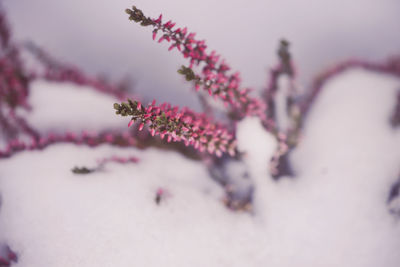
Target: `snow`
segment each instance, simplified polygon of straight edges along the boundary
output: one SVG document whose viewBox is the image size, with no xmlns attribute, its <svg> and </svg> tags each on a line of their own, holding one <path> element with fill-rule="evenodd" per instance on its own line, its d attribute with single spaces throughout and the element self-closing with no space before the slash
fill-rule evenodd
<svg viewBox="0 0 400 267">
<path fill-rule="evenodd" d="M 353 68 L 327 82 L 307 118 L 302 143 L 292 153 L 290 159 L 296 174 L 294 179 L 284 178 L 276 182 L 268 175 L 267 164 L 276 146 L 274 138 L 262 128 L 258 119 L 246 119 L 238 125 L 239 147 L 246 152 L 243 164 L 247 166 L 254 188 L 254 211 L 250 213 L 229 211 L 222 203 L 224 193 L 221 187 L 211 179 L 206 166 L 199 161 L 190 160 L 175 152 L 154 149 L 118 148 L 105 145 L 95 148 L 65 144 L 52 145 L 42 151 L 22 152 L 0 162 L 0 192 L 2 199 L 0 214 L 0 241 L 5 242 L 20 255 L 16 267 L 99 266 L 301 266 L 398 267 L 400 260 L 400 226 L 398 217 L 390 213 L 386 203 L 390 188 L 398 179 L 400 154 L 400 131 L 391 129 L 388 121 L 395 103 L 395 94 L 400 86 L 399 80 L 383 75 Z M 41 129 L 89 126 L 94 129 L 105 127 L 126 127 L 125 121 L 118 118 L 108 118 L 105 109 L 112 115 L 111 99 L 70 85 L 55 85 L 43 82 L 36 82 L 31 100 L 37 110 L 28 119 Z M 77 175 L 70 171 L 75 166 L 95 167 L 99 159 L 113 155 L 138 157 L 140 162 L 127 164 L 109 163 L 100 171 L 85 175 Z M 233 164 L 225 172 L 231 175 L 244 172 L 243 165 Z M 158 206 L 155 202 L 156 192 L 161 188 L 168 192 Z M 91 110 L 104 110 L 104 121 L 90 116 Z M 51 96 L 53 101 L 44 101 Z"/>
<path fill-rule="evenodd" d="M 36 80 L 31 83 L 31 91 L 29 99 L 29 104 L 33 109 L 28 112 L 25 110 L 20 110 L 20 114 L 23 114 L 24 118 L 36 129 L 38 129 L 40 133 L 55 132 L 59 131 L 64 132 L 67 130 L 75 132 L 84 130 L 97 132 L 106 129 L 121 129 L 128 124 L 124 125 L 120 119 L 116 119 L 113 107 L 113 103 L 118 102 L 115 98 L 104 94 L 100 94 L 95 90 L 87 86 L 80 86 L 69 82 L 61 83 L 42 80 Z"/>
</svg>

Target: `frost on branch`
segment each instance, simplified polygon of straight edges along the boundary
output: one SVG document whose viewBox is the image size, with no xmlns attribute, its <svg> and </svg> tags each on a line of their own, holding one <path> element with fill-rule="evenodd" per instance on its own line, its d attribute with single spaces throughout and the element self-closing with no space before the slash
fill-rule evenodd
<svg viewBox="0 0 400 267">
<path fill-rule="evenodd" d="M 133 122 L 140 122 L 139 130 L 142 130 L 146 123 L 150 130 L 151 136 L 158 135 L 163 139 L 165 136 L 168 142 L 175 141 L 173 142 L 183 141 L 186 146 L 190 145 L 202 152 L 207 151 L 210 153 L 214 153 L 218 156 L 222 156 L 223 153 L 228 152 L 231 156 L 235 155 L 236 143 L 233 134 L 229 132 L 227 128 L 219 124 L 210 122 L 211 120 L 204 114 L 198 114 L 186 108 L 180 109 L 177 107 L 171 107 L 171 105 L 165 103 L 157 107 L 154 101 L 146 107 L 142 106 L 141 102 L 128 100 L 128 103 L 114 104 L 116 110 L 116 114 L 123 116 L 133 116 L 128 126 L 131 126 Z"/>
</svg>

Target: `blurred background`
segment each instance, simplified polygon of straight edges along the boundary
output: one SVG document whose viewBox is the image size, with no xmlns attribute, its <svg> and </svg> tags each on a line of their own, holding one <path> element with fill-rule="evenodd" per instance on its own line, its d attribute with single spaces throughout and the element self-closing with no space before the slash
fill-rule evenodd
<svg viewBox="0 0 400 267">
<path fill-rule="evenodd" d="M 155 17 L 162 13 L 166 22 L 169 18 L 176 22 L 178 27 L 188 26 L 189 31 L 196 32 L 199 39 L 205 39 L 210 49 L 214 49 L 224 57 L 233 69 L 242 72 L 243 85 L 259 90 L 265 87 L 267 79 L 267 71 L 277 62 L 276 53 L 279 39 L 286 38 L 291 42 L 291 50 L 298 70 L 300 87 L 306 87 L 315 75 L 327 67 L 346 59 L 357 58 L 372 60 L 381 60 L 400 53 L 400 1 L 396 0 L 262 0 L 237 1 L 233 0 L 204 0 L 200 1 L 186 0 L 73 0 L 64 1 L 43 0 L 3 0 L 15 37 L 19 41 L 31 40 L 62 61 L 74 64 L 91 74 L 102 74 L 114 80 L 118 80 L 129 77 L 136 91 L 146 99 L 155 98 L 160 101 L 168 101 L 175 104 L 199 107 L 197 97 L 191 93 L 190 87 L 176 71 L 180 65 L 188 63 L 175 51 L 167 52 L 167 44 L 160 45 L 151 40 L 151 30 L 137 25 L 129 21 L 123 10 L 134 4 L 148 16 Z"/>
</svg>

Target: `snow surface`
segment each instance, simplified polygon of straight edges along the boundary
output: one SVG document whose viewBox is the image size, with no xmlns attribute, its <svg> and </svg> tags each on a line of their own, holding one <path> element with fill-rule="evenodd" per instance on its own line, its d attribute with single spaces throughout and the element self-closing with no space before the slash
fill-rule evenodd
<svg viewBox="0 0 400 267">
<path fill-rule="evenodd" d="M 68 131 L 77 132 L 84 130 L 97 132 L 101 130 L 110 129 L 122 129 L 126 125 L 121 124 L 121 119 L 117 119 L 113 110 L 113 104 L 119 101 L 111 96 L 99 93 L 95 90 L 87 86 L 80 86 L 68 82 L 62 83 L 43 80 L 36 80 L 31 83 L 31 87 L 29 99 L 29 105 L 33 108 L 28 113 L 25 109 L 19 111 L 31 125 L 41 133 L 46 133 L 50 131 L 55 132 L 61 131 L 62 132 Z"/>
<path fill-rule="evenodd" d="M 190 160 L 177 153 L 153 149 L 117 148 L 106 145 L 95 148 L 80 147 L 69 144 L 52 145 L 43 151 L 24 152 L 0 161 L 0 192 L 2 196 L 0 215 L 0 241 L 6 241 L 19 255 L 18 267 L 97 266 L 301 266 L 398 267 L 400 263 L 400 220 L 389 213 L 386 201 L 390 187 L 398 178 L 400 154 L 400 131 L 390 128 L 388 121 L 395 102 L 395 93 L 400 86 L 400 81 L 387 76 L 356 69 L 341 74 L 327 83 L 308 116 L 304 131 L 303 141 L 291 156 L 291 162 L 297 175 L 295 179 L 282 179 L 276 182 L 267 174 L 267 164 L 276 144 L 272 136 L 265 132 L 256 119 L 246 119 L 238 127 L 239 146 L 248 153 L 244 159 L 255 185 L 254 213 L 237 213 L 226 209 L 222 203 L 223 191 L 210 177 L 206 167 L 200 162 Z M 86 175 L 75 175 L 70 170 L 75 166 L 95 167 L 97 159 L 113 155 L 139 157 L 140 163 L 124 165 L 110 163 L 101 171 Z M 41 112 L 36 122 L 37 127 L 51 127 L 52 123 L 75 123 L 65 114 L 70 114 L 68 109 L 55 109 L 53 116 L 57 116 L 57 121 Z M 155 202 L 156 192 L 161 187 L 169 193 L 158 206 Z M 56 97 L 72 96 L 73 92 L 80 98 L 85 91 L 61 90 Z M 46 84 L 37 84 L 38 94 L 47 94 Z M 83 115 L 75 118 L 76 124 L 89 123 Z M 100 95 L 90 97 L 102 103 Z M 125 121 L 115 118 L 121 125 L 126 126 Z"/>
</svg>

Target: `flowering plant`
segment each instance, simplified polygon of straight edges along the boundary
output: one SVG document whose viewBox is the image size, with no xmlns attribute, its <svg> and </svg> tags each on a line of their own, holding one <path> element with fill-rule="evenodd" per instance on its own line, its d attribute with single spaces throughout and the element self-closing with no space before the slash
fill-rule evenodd
<svg viewBox="0 0 400 267">
<path fill-rule="evenodd" d="M 206 150 L 210 153 L 214 153 L 218 156 L 221 156 L 223 152 L 228 152 L 232 157 L 235 153 L 235 142 L 233 139 L 233 135 L 229 133 L 227 129 L 218 124 L 210 122 L 205 114 L 198 114 L 186 108 L 180 109 L 177 107 L 173 107 L 169 104 L 165 103 L 160 106 L 156 106 L 156 102 L 154 101 L 146 107 L 142 106 L 141 102 L 128 100 L 128 103 L 117 104 L 113 104 L 117 114 L 124 116 L 132 116 L 132 119 L 127 126 L 131 126 L 134 121 L 140 121 L 139 130 L 142 130 L 145 124 L 149 124 L 150 133 L 153 137 L 155 134 L 160 135 L 162 140 L 165 136 L 168 142 L 175 141 L 184 141 L 186 146 L 191 145 L 202 152 Z"/>
<path fill-rule="evenodd" d="M 282 40 L 278 50 L 279 62 L 271 71 L 268 85 L 265 90 L 264 98 L 251 97 L 249 88 L 242 88 L 239 72 L 231 73 L 229 65 L 214 51 L 208 53 L 205 41 L 195 39 L 195 33 L 189 32 L 187 28 L 176 27 L 176 23 L 170 21 L 164 22 L 162 14 L 155 18 L 148 17 L 139 9 L 133 5 L 132 9 L 126 9 L 129 19 L 145 27 L 152 27 L 152 38 L 160 43 L 164 41 L 170 43 L 168 50 L 178 49 L 183 56 L 189 60 L 189 66 L 182 66 L 177 70 L 187 81 L 192 83 L 196 91 L 204 90 L 215 99 L 222 101 L 231 120 L 231 125 L 216 124 L 204 114 L 198 114 L 186 108 L 179 112 L 177 107 L 172 108 L 168 103 L 156 108 L 154 101 L 145 108 L 137 101 L 130 101 L 113 106 L 121 116 L 133 116 L 130 125 L 136 120 L 140 123 L 139 130 L 143 129 L 144 125 L 148 124 L 152 136 L 158 134 L 163 138 L 167 135 L 167 141 L 184 141 L 186 145 L 190 145 L 202 152 L 207 151 L 221 157 L 225 151 L 234 156 L 237 151 L 235 139 L 235 122 L 247 116 L 258 116 L 266 129 L 275 136 L 278 144 L 270 163 L 270 171 L 273 177 L 292 174 L 288 161 L 288 154 L 298 143 L 301 138 L 301 130 L 306 114 L 324 82 L 339 71 L 346 69 L 350 66 L 358 66 L 397 75 L 399 74 L 398 65 L 398 59 L 391 60 L 386 64 L 377 64 L 360 61 L 354 61 L 346 62 L 323 74 L 321 79 L 317 79 L 310 89 L 308 95 L 301 97 L 296 93 L 296 72 L 289 49 L 289 44 L 286 40 Z M 280 124 L 277 118 L 276 94 L 280 89 L 278 85 L 278 79 L 286 76 L 289 80 L 289 86 L 286 97 L 285 114 L 290 122 L 287 128 Z M 398 110 L 392 117 L 392 125 L 398 124 Z M 200 67 L 200 71 L 195 70 Z"/>
<path fill-rule="evenodd" d="M 173 21 L 163 22 L 161 14 L 156 20 L 145 16 L 142 11 L 133 6 L 132 9 L 126 9 L 129 19 L 143 26 L 153 26 L 153 41 L 160 34 L 158 42 L 166 41 L 171 43 L 169 50 L 178 49 L 185 58 L 189 59 L 189 66 L 182 66 L 177 72 L 184 76 L 186 80 L 192 83 L 197 91 L 203 89 L 211 96 L 223 102 L 232 121 L 239 120 L 246 116 L 255 115 L 265 119 L 265 103 L 260 99 L 249 96 L 251 90 L 247 88 L 241 88 L 239 72 L 231 74 L 229 65 L 214 51 L 208 53 L 206 43 L 195 39 L 195 34 L 188 32 L 187 28 L 175 28 Z M 143 129 L 144 125 L 148 124 L 152 136 L 158 134 L 162 138 L 167 137 L 167 141 L 184 141 L 186 145 L 191 145 L 200 152 L 207 151 L 220 157 L 226 152 L 233 157 L 236 153 L 236 142 L 234 136 L 234 127 L 215 123 L 212 118 L 203 113 L 197 113 L 185 107 L 179 111 L 178 107 L 172 107 L 166 103 L 155 107 L 155 101 L 144 108 L 140 102 L 128 100 L 129 103 L 113 104 L 117 114 L 124 116 L 133 116 L 129 126 L 135 121 L 140 121 L 139 130 Z M 194 70 L 195 66 L 201 66 L 202 70 L 199 74 Z"/>
</svg>

